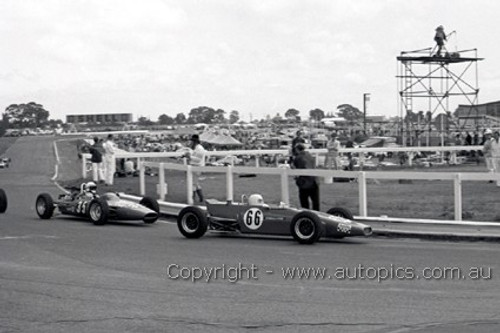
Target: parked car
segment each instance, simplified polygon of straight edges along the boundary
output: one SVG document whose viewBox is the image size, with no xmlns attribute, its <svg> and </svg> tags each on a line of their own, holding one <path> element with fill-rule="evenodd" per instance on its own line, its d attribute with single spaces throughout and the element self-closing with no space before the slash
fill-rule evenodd
<svg viewBox="0 0 500 333">
<path fill-rule="evenodd" d="M 8 168 L 11 162 L 11 159 L 9 158 L 1 158 L 0 161 L 0 168 Z"/>
<path fill-rule="evenodd" d="M 229 155 L 212 162 L 207 163 L 207 165 L 214 166 L 219 166 L 238 165 L 242 165 L 243 163 L 243 159 L 236 157 L 238 156 L 231 155 Z"/>
<path fill-rule="evenodd" d="M 400 145 L 396 143 L 396 139 L 395 137 L 373 136 L 360 143 L 359 146 L 361 148 L 396 148 L 401 147 Z M 389 157 L 392 157 L 393 153 L 394 152 L 387 151 L 389 152 L 382 152 L 375 155 L 381 155 Z"/>
</svg>

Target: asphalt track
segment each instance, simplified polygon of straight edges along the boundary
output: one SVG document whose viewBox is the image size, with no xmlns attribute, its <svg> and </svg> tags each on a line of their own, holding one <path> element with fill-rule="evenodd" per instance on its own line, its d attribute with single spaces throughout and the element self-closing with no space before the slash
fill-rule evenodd
<svg viewBox="0 0 500 333">
<path fill-rule="evenodd" d="M 0 187 L 5 189 L 9 197 L 9 209 L 0 216 L 0 332 L 299 332 L 500 332 L 500 269 L 499 264 L 500 250 L 497 243 L 428 241 L 415 239 L 361 238 L 321 242 L 311 246 L 301 246 L 287 238 L 267 238 L 209 235 L 198 240 L 188 240 L 181 237 L 175 225 L 164 220 L 152 226 L 136 223 L 113 223 L 100 227 L 78 219 L 56 217 L 47 221 L 38 219 L 34 210 L 35 198 L 39 192 L 60 193 L 51 181 L 54 171 L 53 138 L 22 138 L 6 153 L 13 161 L 10 168 L 0 170 Z M 328 269 L 324 279 L 283 278 L 283 269 L 324 267 Z M 208 271 L 218 268 L 218 275 L 207 282 L 202 279 L 192 283 L 190 272 L 199 273 L 199 267 Z M 426 273 L 445 274 L 446 268 L 460 269 L 460 275 L 426 279 Z M 468 274 L 473 266 L 482 268 L 483 279 L 474 279 Z M 241 268 L 241 279 L 233 283 L 237 268 Z M 174 278 L 180 273 L 187 278 Z M 340 275 L 347 270 L 348 278 Z"/>
</svg>

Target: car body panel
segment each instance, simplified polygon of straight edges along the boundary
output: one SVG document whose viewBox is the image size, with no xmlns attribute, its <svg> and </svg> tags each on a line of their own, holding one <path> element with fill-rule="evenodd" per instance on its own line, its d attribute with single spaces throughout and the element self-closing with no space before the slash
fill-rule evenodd
<svg viewBox="0 0 500 333">
<path fill-rule="evenodd" d="M 367 236 L 371 235 L 372 231 L 370 226 L 364 224 L 340 217 L 321 212 L 294 208 L 283 205 L 272 205 L 252 206 L 245 203 L 224 202 L 210 199 L 206 200 L 207 206 L 207 217 L 210 223 L 215 222 L 219 225 L 232 225 L 234 228 L 234 223 L 237 223 L 238 229 L 241 233 L 254 234 L 285 235 L 291 235 L 290 228 L 292 220 L 298 213 L 306 211 L 314 213 L 320 220 L 324 228 L 324 232 L 323 237 L 331 237 L 336 238 L 350 236 Z"/>
<path fill-rule="evenodd" d="M 121 198 L 117 193 L 108 192 L 101 195 L 94 195 L 92 196 L 72 193 L 63 195 L 60 196 L 58 201 L 53 202 L 62 214 L 84 217 L 87 217 L 87 212 L 88 206 L 92 200 L 99 198 L 103 199 L 107 202 L 109 211 L 108 220 L 153 220 L 158 217 L 158 213 L 153 210 L 135 202 Z"/>
</svg>

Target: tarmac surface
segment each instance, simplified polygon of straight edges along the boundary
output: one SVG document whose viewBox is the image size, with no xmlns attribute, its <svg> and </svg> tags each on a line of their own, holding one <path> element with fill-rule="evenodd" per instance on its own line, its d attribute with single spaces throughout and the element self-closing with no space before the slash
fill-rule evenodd
<svg viewBox="0 0 500 333">
<path fill-rule="evenodd" d="M 303 332 L 500 332 L 500 291 L 499 266 L 500 248 L 493 242 L 471 242 L 387 237 L 355 238 L 320 242 L 311 246 L 300 245 L 288 238 L 210 234 L 198 240 L 187 240 L 180 235 L 175 224 L 164 219 L 153 225 L 132 222 L 124 223 L 115 222 L 99 227 L 80 219 L 58 216 L 48 220 L 39 220 L 34 210 L 35 198 L 41 192 L 60 193 L 50 180 L 54 173 L 53 137 L 41 138 L 21 138 L 7 153 L 13 160 L 11 168 L 0 170 L 0 185 L 9 195 L 9 208 L 0 218 L 0 332 Z"/>
</svg>

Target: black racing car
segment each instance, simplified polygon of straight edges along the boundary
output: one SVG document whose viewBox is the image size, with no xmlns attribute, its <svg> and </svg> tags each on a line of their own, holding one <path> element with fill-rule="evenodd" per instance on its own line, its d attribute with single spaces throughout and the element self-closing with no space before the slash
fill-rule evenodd
<svg viewBox="0 0 500 333">
<path fill-rule="evenodd" d="M 315 211 L 288 207 L 284 205 L 269 205 L 261 203 L 252 203 L 250 197 L 248 201 L 244 200 L 240 203 L 211 200 L 206 200 L 207 208 L 206 212 L 197 206 L 188 206 L 182 209 L 178 216 L 177 221 L 179 230 L 186 238 L 198 238 L 204 235 L 207 230 L 220 231 L 236 231 L 246 234 L 291 235 L 298 242 L 304 244 L 311 244 L 317 241 L 322 237 L 341 238 L 348 236 L 369 236 L 372 232 L 371 226 L 352 221 L 353 215 L 345 208 L 332 208 L 326 213 Z"/>
<path fill-rule="evenodd" d="M 84 184 L 82 184 L 82 189 L 72 188 L 70 193 L 59 195 L 58 200 L 53 200 L 49 193 L 43 193 L 37 196 L 36 203 L 36 212 L 41 219 L 50 219 L 57 208 L 61 214 L 83 217 L 87 218 L 96 225 L 100 225 L 104 224 L 109 220 L 142 220 L 148 224 L 155 223 L 159 216 L 159 205 L 157 201 L 149 197 L 145 197 L 138 203 L 121 198 L 118 193 L 109 192 L 99 196 L 95 191 L 88 192 L 83 190 Z"/>
<path fill-rule="evenodd" d="M 7 197 L 5 191 L 2 189 L 0 189 L 0 213 L 4 213 L 6 211 L 8 203 Z"/>
</svg>

